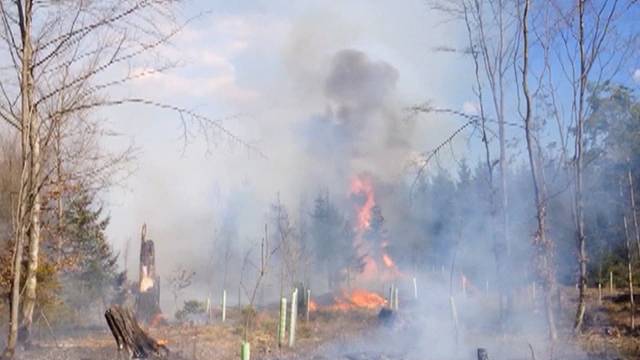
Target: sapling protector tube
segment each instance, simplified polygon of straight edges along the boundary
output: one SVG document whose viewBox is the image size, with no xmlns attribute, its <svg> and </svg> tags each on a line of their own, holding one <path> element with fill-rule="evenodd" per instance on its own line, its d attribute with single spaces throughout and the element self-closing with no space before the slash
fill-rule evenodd
<svg viewBox="0 0 640 360">
<path fill-rule="evenodd" d="M 241 360 L 250 360 L 250 343 L 246 341 L 243 341 L 241 347 Z"/>
<path fill-rule="evenodd" d="M 297 300 L 298 290 L 297 288 L 293 290 L 291 301 L 291 315 L 290 319 L 289 340 L 289 347 L 293 347 L 295 344 L 296 327 L 298 302 Z"/>
<path fill-rule="evenodd" d="M 287 299 L 284 297 L 282 297 L 280 303 L 280 319 L 278 329 L 278 345 L 280 348 L 284 344 L 286 332 L 286 323 L 287 303 Z"/>
</svg>

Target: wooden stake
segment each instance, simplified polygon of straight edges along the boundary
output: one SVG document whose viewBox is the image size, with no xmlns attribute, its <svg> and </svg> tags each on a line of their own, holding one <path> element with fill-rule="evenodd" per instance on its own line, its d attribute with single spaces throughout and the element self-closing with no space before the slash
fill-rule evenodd
<svg viewBox="0 0 640 360">
<path fill-rule="evenodd" d="M 298 290 L 296 287 L 293 291 L 291 298 L 291 315 L 290 319 L 289 338 L 289 347 L 293 348 L 295 344 L 296 328 L 297 315 L 298 303 L 297 299 L 298 297 Z"/>
<path fill-rule="evenodd" d="M 208 322 L 211 321 L 211 300 L 209 295 L 206 300 L 206 308 L 207 320 Z"/>
<path fill-rule="evenodd" d="M 223 290 L 222 301 L 222 310 L 222 319 L 221 317 L 222 322 L 225 322 L 226 320 L 226 289 Z"/>
<path fill-rule="evenodd" d="M 309 289 L 307 289 L 306 294 L 306 313 L 305 315 L 307 323 L 309 321 L 310 313 L 311 292 L 311 290 Z"/>
<path fill-rule="evenodd" d="M 598 301 L 599 305 L 602 305 L 602 288 L 601 283 L 598 283 Z"/>
<path fill-rule="evenodd" d="M 467 285 L 466 278 L 463 273 L 462 275 L 461 273 L 461 280 L 462 294 L 466 299 L 467 291 Z"/>
<path fill-rule="evenodd" d="M 192 338 L 193 342 L 192 354 L 192 358 L 193 360 L 197 360 L 197 335 L 195 325 L 194 323 L 193 327 L 194 331 L 194 334 Z"/>
<path fill-rule="evenodd" d="M 453 296 L 450 296 L 450 306 L 452 318 L 456 339 L 457 342 L 458 326 L 458 316 L 454 298 Z"/>
<path fill-rule="evenodd" d="M 394 308 L 394 304 L 393 300 L 394 296 L 394 286 L 393 284 L 390 286 L 388 300 L 389 309 L 393 310 Z"/>
<path fill-rule="evenodd" d="M 532 302 L 534 302 L 535 304 L 536 294 L 536 282 L 534 282 L 536 281 L 532 282 Z"/>
<path fill-rule="evenodd" d="M 280 319 L 278 329 L 278 347 L 282 347 L 285 341 L 286 331 L 287 306 L 287 299 L 284 297 L 282 297 L 280 303 Z"/>
<path fill-rule="evenodd" d="M 628 287 L 629 291 L 630 311 L 630 320 L 631 330 L 635 329 L 635 305 L 634 296 L 632 264 L 632 257 L 630 241 L 628 229 L 628 225 L 626 215 L 623 216 L 623 221 L 626 239 L 627 260 L 628 270 Z"/>
<path fill-rule="evenodd" d="M 610 294 L 613 294 L 614 287 L 613 286 L 613 273 L 614 272 L 610 271 L 609 276 L 609 288 Z"/>
<path fill-rule="evenodd" d="M 398 289 L 396 286 L 394 289 L 394 300 L 393 304 L 394 306 L 394 310 L 396 310 L 396 312 L 399 308 L 398 301 Z"/>
<path fill-rule="evenodd" d="M 558 308 L 557 311 L 558 313 L 562 313 L 562 305 L 563 301 L 562 296 L 562 292 L 560 288 L 558 288 L 557 291 L 557 304 Z"/>
</svg>

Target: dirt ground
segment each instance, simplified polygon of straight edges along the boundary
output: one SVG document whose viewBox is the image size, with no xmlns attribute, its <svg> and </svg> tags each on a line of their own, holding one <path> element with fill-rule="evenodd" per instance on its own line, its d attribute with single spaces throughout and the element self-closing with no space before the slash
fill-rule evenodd
<svg viewBox="0 0 640 360">
<path fill-rule="evenodd" d="M 358 311 L 345 312 L 322 311 L 312 314 L 309 323 L 303 319 L 298 322 L 295 350 L 286 346 L 278 348 L 276 334 L 277 330 L 276 313 L 272 311 L 266 311 L 258 314 L 253 328 L 248 337 L 251 347 L 251 359 L 292 359 L 314 354 L 323 344 L 345 342 L 369 329 L 375 328 L 377 321 L 377 311 Z M 225 323 L 219 322 L 209 325 L 194 325 L 190 324 L 159 326 L 147 330 L 154 338 L 166 341 L 172 355 L 171 359 L 183 359 L 187 360 L 198 359 L 238 359 L 244 331 L 241 321 L 233 320 L 240 318 L 240 314 L 231 309 L 228 313 L 229 320 Z M 114 359 L 118 357 L 113 339 L 107 328 L 102 329 L 87 329 L 61 335 L 42 334 L 43 339 L 36 341 L 32 349 L 22 352 L 18 358 L 23 359 L 53 360 L 72 359 L 85 360 Z"/>
<path fill-rule="evenodd" d="M 633 331 L 630 326 L 630 311 L 627 294 L 619 292 L 603 294 L 603 303 L 599 304 L 597 290 L 590 290 L 585 333 L 575 338 L 569 331 L 573 315 L 576 294 L 575 289 L 567 288 L 562 291 L 562 317 L 558 319 L 561 339 L 552 347 L 542 345 L 543 341 L 512 331 L 500 335 L 486 327 L 465 328 L 465 341 L 458 343 L 456 338 L 456 352 L 443 356 L 436 352 L 438 338 L 447 343 L 452 336 L 448 328 L 442 326 L 442 333 L 428 336 L 413 326 L 421 315 L 409 306 L 399 312 L 391 324 L 381 321 L 376 310 L 320 311 L 313 313 L 309 322 L 302 320 L 298 323 L 296 348 L 291 349 L 287 347 L 279 348 L 276 339 L 276 311 L 270 310 L 259 312 L 249 337 L 252 359 L 306 359 L 310 360 L 339 359 L 352 360 L 475 359 L 476 344 L 488 344 L 490 359 L 520 360 L 539 359 L 582 359 L 589 360 L 640 359 L 640 326 Z M 214 359 L 239 359 L 243 330 L 239 313 L 231 309 L 228 314 L 229 321 L 203 325 L 169 325 L 148 329 L 152 336 L 166 340 L 173 359 L 195 360 Z M 52 336 L 51 332 L 41 332 L 32 349 L 20 353 L 18 359 L 48 360 L 67 359 L 89 360 L 118 359 L 114 341 L 106 326 L 92 329 L 81 329 Z M 519 306 L 527 306 L 524 299 Z"/>
</svg>

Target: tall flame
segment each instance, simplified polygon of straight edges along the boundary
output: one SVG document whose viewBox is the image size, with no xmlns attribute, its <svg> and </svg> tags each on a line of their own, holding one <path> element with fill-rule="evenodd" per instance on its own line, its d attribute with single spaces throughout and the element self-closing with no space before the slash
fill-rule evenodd
<svg viewBox="0 0 640 360">
<path fill-rule="evenodd" d="M 372 222 L 373 211 L 376 205 L 375 194 L 374 187 L 370 178 L 365 175 L 353 177 L 350 186 L 350 193 L 363 199 L 358 204 L 356 210 L 356 218 L 357 222 L 355 226 L 356 235 L 354 239 L 355 245 L 364 261 L 362 276 L 365 280 L 379 279 L 381 275 L 385 275 L 385 277 L 395 277 L 401 275 L 394 261 L 387 251 L 388 242 L 386 239 L 377 247 L 373 244 L 366 242 L 364 237 L 367 231 L 371 228 Z M 386 273 L 380 274 L 378 270 L 387 268 Z M 377 264 L 381 260 L 384 267 Z"/>
<path fill-rule="evenodd" d="M 142 271 L 141 278 L 139 286 L 140 286 L 140 292 L 145 292 L 154 286 L 154 280 L 148 275 L 147 266 L 142 265 Z"/>
<path fill-rule="evenodd" d="M 389 255 L 385 253 L 382 257 L 384 263 L 387 268 L 393 268 L 395 267 L 395 263 L 394 262 Z"/>
<path fill-rule="evenodd" d="M 375 205 L 375 196 L 373 187 L 369 179 L 362 177 L 355 177 L 351 183 L 351 195 L 365 195 L 365 201 L 359 209 L 358 208 L 356 230 L 362 232 L 370 228 L 371 222 L 372 210 Z"/>
</svg>

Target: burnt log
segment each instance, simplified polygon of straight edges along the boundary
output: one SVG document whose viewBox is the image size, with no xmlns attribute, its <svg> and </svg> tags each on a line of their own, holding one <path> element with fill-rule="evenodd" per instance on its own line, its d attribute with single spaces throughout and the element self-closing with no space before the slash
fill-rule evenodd
<svg viewBox="0 0 640 360">
<path fill-rule="evenodd" d="M 378 319 L 381 324 L 385 326 L 393 326 L 396 320 L 397 315 L 396 312 L 391 309 L 387 308 L 382 308 L 378 314 Z"/>
<path fill-rule="evenodd" d="M 115 305 L 105 311 L 105 318 L 111 332 L 115 339 L 118 351 L 126 350 L 133 359 L 144 359 L 149 358 L 164 359 L 169 356 L 169 349 L 163 344 L 154 339 L 143 330 L 130 310 L 126 308 Z"/>
<path fill-rule="evenodd" d="M 483 348 L 478 348 L 477 351 L 477 359 L 480 360 L 489 360 L 489 358 L 487 350 Z"/>
</svg>

